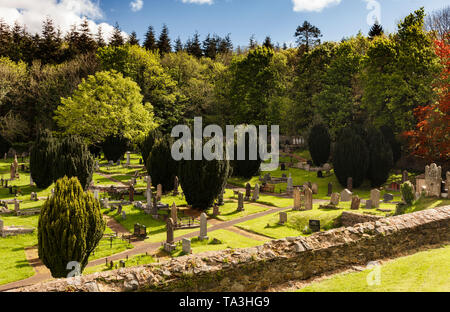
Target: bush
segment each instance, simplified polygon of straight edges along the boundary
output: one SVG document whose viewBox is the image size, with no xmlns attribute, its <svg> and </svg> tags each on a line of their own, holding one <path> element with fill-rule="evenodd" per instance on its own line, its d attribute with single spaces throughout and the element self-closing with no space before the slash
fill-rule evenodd
<svg viewBox="0 0 450 312">
<path fill-rule="evenodd" d="M 53 168 L 57 151 L 58 145 L 57 141 L 53 138 L 51 132 L 48 130 L 44 130 L 38 134 L 35 142 L 32 147 L 30 155 L 30 167 L 31 175 L 33 180 L 39 188 L 44 189 L 49 187 L 54 181 L 53 176 Z"/>
<path fill-rule="evenodd" d="M 224 188 L 230 173 L 230 165 L 228 160 L 216 160 L 208 161 L 204 159 L 202 160 L 182 160 L 179 164 L 179 175 L 180 183 L 186 198 L 187 203 L 195 209 L 198 209 L 204 211 L 211 207 L 216 199 Z"/>
<path fill-rule="evenodd" d="M 77 177 L 83 188 L 86 190 L 91 183 L 94 170 L 94 160 L 85 143 L 78 137 L 69 136 L 65 138 L 57 145 L 55 161 L 53 167 L 53 179 L 54 181 L 65 176 L 70 177 Z"/>
<path fill-rule="evenodd" d="M 4 137 L 0 135 L 0 155 L 2 158 L 4 154 L 8 152 L 11 147 L 11 145 Z"/>
<path fill-rule="evenodd" d="M 411 206 L 415 198 L 415 193 L 413 184 L 411 182 L 407 181 L 401 185 L 401 191 L 402 197 L 406 204 Z"/>
<path fill-rule="evenodd" d="M 235 149 L 234 154 L 234 160 L 229 162 L 232 167 L 232 175 L 238 177 L 242 177 L 248 179 L 258 174 L 261 166 L 262 161 L 259 154 L 259 147 L 257 142 L 257 155 L 256 160 L 250 160 L 250 151 L 249 147 L 251 146 L 249 136 L 246 133 L 244 142 L 245 146 L 245 155 L 244 160 L 237 160 L 238 155 L 237 152 L 238 148 L 238 144 L 236 142 L 234 149 Z M 242 146 L 242 141 L 241 144 Z"/>
<path fill-rule="evenodd" d="M 396 139 L 395 135 L 391 128 L 388 126 L 383 126 L 379 128 L 386 142 L 388 142 L 391 147 L 393 156 L 393 164 L 395 165 L 400 158 L 401 158 L 402 150 L 400 142 Z"/>
<path fill-rule="evenodd" d="M 313 161 L 316 166 L 320 166 L 324 164 L 329 160 L 330 152 L 331 141 L 329 133 L 327 128 L 323 124 L 318 124 L 311 129 L 310 134 L 308 140 L 309 151 Z"/>
<path fill-rule="evenodd" d="M 102 148 L 104 153 L 104 157 L 109 161 L 117 162 L 118 161 L 123 158 L 128 148 L 129 144 L 129 140 L 120 135 L 116 135 L 118 136 L 110 136 L 106 139 L 102 145 Z"/>
<path fill-rule="evenodd" d="M 369 165 L 369 153 L 364 140 L 350 129 L 346 128 L 341 133 L 333 154 L 333 165 L 336 176 L 339 182 L 343 187 L 347 187 L 347 179 L 352 176 L 353 179 L 353 187 L 357 188 L 362 185 Z"/>
<path fill-rule="evenodd" d="M 142 158 L 145 164 L 147 161 L 150 153 L 151 153 L 153 146 L 158 139 L 162 138 L 162 134 L 161 133 L 158 129 L 153 129 L 155 130 L 150 131 L 143 141 L 140 145 L 140 147 Z"/>
<path fill-rule="evenodd" d="M 88 148 L 90 152 L 93 157 L 97 158 L 101 156 L 102 148 L 101 146 L 96 144 L 93 144 L 88 147 Z"/>
<path fill-rule="evenodd" d="M 167 136 L 156 141 L 147 159 L 146 166 L 148 173 L 152 178 L 152 183 L 155 185 L 161 184 L 164 191 L 168 191 L 174 189 L 174 180 L 178 170 L 178 162 L 173 159 L 171 153 L 172 142 L 171 138 Z"/>
<path fill-rule="evenodd" d="M 80 183 L 77 178 L 70 178 L 64 177 L 56 182 L 54 195 L 47 199 L 42 208 L 38 224 L 38 247 L 39 257 L 42 261 L 49 269 L 54 278 L 66 278 L 69 272 L 67 268 L 68 263 L 75 261 L 79 263 L 82 272 L 87 265 L 89 256 L 95 249 L 102 237 L 106 226 L 101 213 L 100 204 L 91 193 L 84 193 Z"/>
<path fill-rule="evenodd" d="M 389 173 L 393 166 L 393 157 L 391 147 L 387 141 L 384 138 L 381 132 L 374 128 L 368 129 L 367 146 L 369 150 L 370 160 L 367 177 L 371 182 L 371 187 L 378 187 L 382 185 L 386 182 L 389 177 Z"/>
</svg>

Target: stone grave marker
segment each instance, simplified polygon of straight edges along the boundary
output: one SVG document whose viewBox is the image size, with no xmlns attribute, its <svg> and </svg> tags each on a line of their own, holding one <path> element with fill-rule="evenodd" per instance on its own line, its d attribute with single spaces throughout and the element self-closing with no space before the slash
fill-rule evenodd
<svg viewBox="0 0 450 312">
<path fill-rule="evenodd" d="M 354 178 L 350 177 L 347 179 L 347 188 L 351 193 L 353 189 L 353 179 Z"/>
<path fill-rule="evenodd" d="M 176 176 L 175 175 L 174 181 L 174 185 L 173 196 L 175 196 L 179 195 L 179 178 Z"/>
<path fill-rule="evenodd" d="M 162 186 L 163 185 L 159 184 L 157 186 L 157 196 L 156 196 L 158 199 L 159 201 L 162 197 Z"/>
<path fill-rule="evenodd" d="M 312 189 L 313 194 L 318 194 L 318 184 L 314 183 L 312 185 L 311 191 Z"/>
<path fill-rule="evenodd" d="M 124 211 L 122 211 L 122 219 L 125 220 L 126 220 L 126 212 Z"/>
<path fill-rule="evenodd" d="M 341 193 L 341 200 L 342 202 L 346 202 L 351 201 L 352 195 L 353 195 L 351 191 L 347 189 L 344 189 Z"/>
<path fill-rule="evenodd" d="M 20 203 L 15 197 L 14 202 L 14 209 L 17 215 L 18 214 L 20 213 Z"/>
<path fill-rule="evenodd" d="M 305 191 L 305 210 L 312 210 L 313 208 L 313 194 L 311 189 L 310 188 L 306 188 Z"/>
<path fill-rule="evenodd" d="M 309 228 L 310 228 L 312 232 L 320 232 L 320 220 L 309 220 Z"/>
<path fill-rule="evenodd" d="M 289 175 L 287 182 L 287 187 L 286 191 L 289 195 L 293 194 L 293 180 L 290 172 Z"/>
<path fill-rule="evenodd" d="M 360 206 L 361 199 L 357 196 L 354 196 L 352 199 L 351 208 L 351 210 L 359 210 Z"/>
<path fill-rule="evenodd" d="M 174 201 L 173 204 L 171 208 L 171 217 L 173 221 L 175 226 L 178 224 L 178 209 Z"/>
<path fill-rule="evenodd" d="M 186 238 L 183 238 L 182 241 L 182 249 L 183 253 L 187 254 L 191 254 L 191 240 Z"/>
<path fill-rule="evenodd" d="M 176 246 L 174 243 L 174 234 L 175 226 L 173 220 L 170 218 L 167 219 L 166 228 L 166 234 L 167 236 L 165 245 L 164 243 L 164 248 L 166 252 L 171 253 L 174 249 L 175 251 Z"/>
<path fill-rule="evenodd" d="M 237 211 L 244 211 L 244 196 L 240 191 L 238 194 L 238 206 Z"/>
<path fill-rule="evenodd" d="M 442 172 L 442 167 L 438 166 L 434 163 L 429 166 L 426 166 L 425 171 L 425 183 L 427 191 L 427 196 L 430 197 L 440 197 L 441 195 L 441 188 L 442 176 L 441 178 Z"/>
<path fill-rule="evenodd" d="M 131 162 L 130 161 L 130 157 L 131 153 L 129 151 L 127 152 L 126 153 L 126 165 L 129 166 L 130 166 Z"/>
<path fill-rule="evenodd" d="M 247 182 L 245 189 L 246 189 L 245 193 L 245 197 L 244 199 L 245 201 L 249 201 L 251 196 L 251 185 L 248 183 Z"/>
<path fill-rule="evenodd" d="M 340 194 L 338 193 L 334 193 L 331 195 L 331 199 L 330 204 L 336 206 L 338 206 L 340 201 Z"/>
<path fill-rule="evenodd" d="M 317 177 L 319 178 L 323 178 L 323 173 L 320 169 L 317 173 Z"/>
<path fill-rule="evenodd" d="M 258 200 L 259 200 L 259 184 L 256 184 L 254 189 L 253 194 L 252 201 L 255 202 Z"/>
<path fill-rule="evenodd" d="M 285 225 L 283 224 L 287 223 L 287 213 L 285 212 L 280 212 L 279 215 L 279 224 L 281 225 Z"/>
<path fill-rule="evenodd" d="M 129 200 L 131 203 L 134 202 L 134 194 L 135 190 L 133 185 L 131 185 L 129 189 Z"/>
<path fill-rule="evenodd" d="M 301 196 L 301 192 L 300 188 L 296 187 L 295 189 L 294 187 L 294 206 L 293 210 L 296 211 L 300 211 L 302 208 Z"/>
<path fill-rule="evenodd" d="M 370 200 L 366 200 L 365 204 L 365 208 L 368 209 L 372 209 L 373 208 L 372 205 L 372 201 Z"/>
<path fill-rule="evenodd" d="M 204 213 L 203 212 L 200 216 L 200 236 L 198 237 L 200 241 L 207 240 L 209 239 L 207 235 L 207 215 Z"/>
<path fill-rule="evenodd" d="M 383 199 L 385 203 L 388 203 L 394 200 L 394 196 L 392 194 L 386 193 L 385 195 L 384 193 Z"/>
<path fill-rule="evenodd" d="M 379 208 L 380 197 L 381 195 L 380 191 L 377 189 L 372 189 L 370 195 L 370 199 L 372 203 L 372 207 L 375 208 Z"/>
<path fill-rule="evenodd" d="M 333 185 L 331 181 L 328 185 L 328 191 L 327 196 L 331 196 L 333 192 Z"/>
</svg>

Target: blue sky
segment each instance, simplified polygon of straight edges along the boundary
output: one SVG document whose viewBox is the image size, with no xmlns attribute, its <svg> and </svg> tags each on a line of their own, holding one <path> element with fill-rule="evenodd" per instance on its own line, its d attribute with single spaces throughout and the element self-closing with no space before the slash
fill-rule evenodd
<svg viewBox="0 0 450 312">
<path fill-rule="evenodd" d="M 235 45 L 247 45 L 252 33 L 260 42 L 269 34 L 275 43 L 294 43 L 293 35 L 297 26 L 307 20 L 322 30 L 324 40 L 339 40 L 347 36 L 355 35 L 360 30 L 367 34 L 369 27 L 367 20 L 379 6 L 379 16 L 382 24 L 387 31 L 395 31 L 397 22 L 411 12 L 423 6 L 427 12 L 443 8 L 449 0 L 41 0 L 37 1 L 23 0 L 0 0 L 0 17 L 11 23 L 17 20 L 28 27 L 30 31 L 39 31 L 42 19 L 48 14 L 53 18 L 63 31 L 70 29 L 70 25 L 79 21 L 83 15 L 88 17 L 94 32 L 97 25 L 101 25 L 109 33 L 117 20 L 124 32 L 137 31 L 138 37 L 142 39 L 149 25 L 153 25 L 158 34 L 163 23 L 167 23 L 172 40 L 179 36 L 184 41 L 197 30 L 203 39 L 207 33 L 216 33 L 221 36 L 231 33 L 231 37 Z"/>
</svg>

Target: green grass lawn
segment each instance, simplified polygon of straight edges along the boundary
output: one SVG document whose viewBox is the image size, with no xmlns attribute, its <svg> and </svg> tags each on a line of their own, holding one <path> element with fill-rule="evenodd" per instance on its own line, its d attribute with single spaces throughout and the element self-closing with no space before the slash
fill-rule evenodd
<svg viewBox="0 0 450 312">
<path fill-rule="evenodd" d="M 302 292 L 450 292 L 450 268 L 449 264 L 450 254 L 450 246 L 446 246 L 441 248 L 422 252 L 409 256 L 396 259 L 381 265 L 380 285 L 369 286 L 367 281 L 368 275 L 373 269 L 355 273 L 339 274 L 323 281 L 314 283 L 300 290 Z"/>
<path fill-rule="evenodd" d="M 238 202 L 225 202 L 225 205 L 220 207 L 221 214 L 215 218 L 219 220 L 224 221 L 228 221 L 236 219 L 241 218 L 254 214 L 268 210 L 268 208 L 253 205 L 247 202 L 244 203 L 244 211 L 238 212 L 237 210 Z M 212 215 L 213 209 L 209 209 L 208 212 L 209 215 Z"/>
<path fill-rule="evenodd" d="M 153 263 L 155 262 L 155 259 L 151 256 L 143 254 L 141 255 L 134 256 L 128 259 L 121 259 L 121 260 L 125 261 L 125 266 L 127 267 L 131 267 L 143 265 Z M 116 268 L 111 269 L 108 265 L 107 267 L 106 262 L 105 264 L 97 265 L 98 266 L 89 267 L 84 270 L 83 275 L 93 274 L 94 273 L 99 272 L 110 271 Z M 119 261 L 114 261 L 114 264 L 119 264 Z"/>
</svg>

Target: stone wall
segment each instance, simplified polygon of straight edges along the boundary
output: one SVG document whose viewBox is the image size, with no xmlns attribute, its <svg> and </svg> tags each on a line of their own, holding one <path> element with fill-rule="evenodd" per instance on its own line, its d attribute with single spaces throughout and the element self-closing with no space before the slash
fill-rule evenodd
<svg viewBox="0 0 450 312">
<path fill-rule="evenodd" d="M 344 211 L 341 216 L 340 218 L 340 222 L 343 227 L 350 227 L 360 223 L 371 222 L 377 221 L 383 218 L 382 216 L 373 215 L 357 213 L 348 211 Z"/>
<path fill-rule="evenodd" d="M 32 286 L 18 291 L 184 291 L 192 292 L 203 291 L 263 291 L 272 286 L 294 279 L 306 279 L 330 271 L 355 265 L 367 265 L 369 261 L 401 255 L 423 247 L 450 241 L 450 206 L 382 219 L 374 222 L 361 223 L 351 227 L 334 229 L 326 232 L 317 233 L 308 237 L 291 238 L 276 240 L 254 248 L 213 252 L 176 258 L 169 261 L 140 267 L 128 268 L 69 279 L 58 280 Z"/>
</svg>

